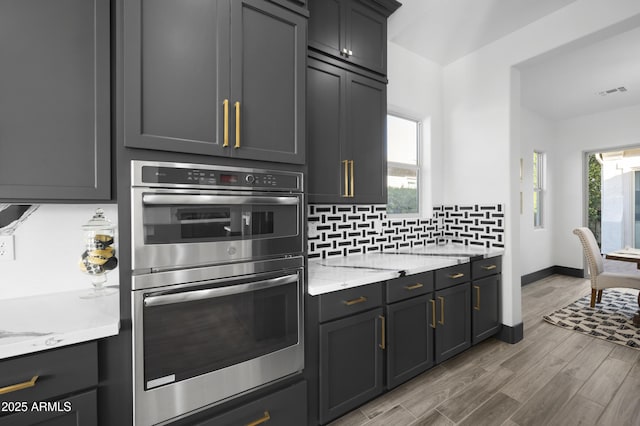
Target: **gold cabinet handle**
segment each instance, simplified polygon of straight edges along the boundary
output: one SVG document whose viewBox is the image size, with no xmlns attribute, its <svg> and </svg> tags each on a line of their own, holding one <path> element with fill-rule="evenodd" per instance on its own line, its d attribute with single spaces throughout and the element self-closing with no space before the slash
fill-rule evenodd
<svg viewBox="0 0 640 426">
<path fill-rule="evenodd" d="M 236 149 L 240 148 L 240 102 L 238 101 L 236 102 L 235 103 L 236 123 L 235 134 L 236 132 L 236 140 L 234 148 Z"/>
<path fill-rule="evenodd" d="M 351 306 L 360 303 L 366 302 L 367 300 L 367 298 L 363 296 L 360 296 L 359 298 L 351 300 L 345 301 L 343 301 L 343 305 L 344 304 L 347 306 Z"/>
<path fill-rule="evenodd" d="M 447 276 L 452 279 L 456 279 L 459 278 L 464 277 L 464 273 L 453 273 L 455 274 L 451 274 Z"/>
<path fill-rule="evenodd" d="M 480 287 L 478 286 L 473 286 L 476 291 L 476 306 L 474 306 L 474 309 L 478 311 L 480 310 Z"/>
<path fill-rule="evenodd" d="M 416 283 L 416 284 L 404 287 L 405 289 L 410 291 L 424 287 L 422 283 Z"/>
<path fill-rule="evenodd" d="M 444 313 L 444 297 L 438 297 L 438 298 L 440 301 L 441 311 L 440 315 L 440 319 L 439 324 L 443 325 L 445 324 Z"/>
<path fill-rule="evenodd" d="M 34 387 L 39 377 L 40 376 L 36 375 L 29 380 L 25 382 L 12 385 L 1 388 L 0 389 L 0 395 L 5 394 L 11 393 L 20 390 L 30 388 L 30 387 Z"/>
<path fill-rule="evenodd" d="M 226 99 L 223 102 L 223 147 L 228 147 L 229 145 L 229 125 L 228 127 L 229 121 L 229 113 L 228 109 L 229 105 L 229 101 L 230 100 Z"/>
<path fill-rule="evenodd" d="M 386 332 L 385 317 L 379 314 L 379 318 L 381 322 L 381 342 L 378 346 L 384 351 L 386 347 L 385 343 L 386 337 Z"/>
<path fill-rule="evenodd" d="M 264 411 L 264 415 L 261 418 L 247 424 L 246 426 L 256 426 L 265 423 L 271 419 L 269 411 Z"/>
<path fill-rule="evenodd" d="M 431 327 L 435 329 L 436 327 L 436 304 L 435 300 L 431 299 L 430 301 L 432 306 L 432 322 L 430 325 Z"/>
<path fill-rule="evenodd" d="M 354 187 L 354 160 L 351 160 L 350 163 L 351 180 L 350 181 L 350 193 L 352 194 L 349 196 L 353 198 L 355 196 Z"/>
<path fill-rule="evenodd" d="M 492 270 L 497 268 L 497 265 L 493 264 L 484 266 L 481 266 L 482 269 L 487 270 Z"/>
<path fill-rule="evenodd" d="M 349 161 L 347 160 L 341 160 L 344 165 L 344 193 L 341 197 L 349 197 L 349 185 L 348 187 L 349 182 L 348 171 L 348 167 Z"/>
</svg>

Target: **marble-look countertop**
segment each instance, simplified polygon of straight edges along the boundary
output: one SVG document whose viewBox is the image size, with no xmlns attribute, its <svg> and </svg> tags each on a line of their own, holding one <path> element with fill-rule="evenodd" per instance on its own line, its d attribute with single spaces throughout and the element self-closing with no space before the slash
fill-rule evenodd
<svg viewBox="0 0 640 426">
<path fill-rule="evenodd" d="M 504 249 L 486 248 L 456 244 L 434 245 L 399 250 L 394 252 L 372 253 L 325 259 L 313 259 L 308 261 L 308 293 L 313 296 L 358 286 L 447 267 L 469 262 L 471 258 L 479 257 L 484 258 L 499 256 L 504 253 Z"/>
<path fill-rule="evenodd" d="M 0 359 L 26 354 L 115 335 L 119 333 L 119 297 L 117 291 L 109 295 L 93 298 L 80 298 L 92 290 L 86 290 L 65 292 L 27 297 L 0 300 Z"/>
</svg>

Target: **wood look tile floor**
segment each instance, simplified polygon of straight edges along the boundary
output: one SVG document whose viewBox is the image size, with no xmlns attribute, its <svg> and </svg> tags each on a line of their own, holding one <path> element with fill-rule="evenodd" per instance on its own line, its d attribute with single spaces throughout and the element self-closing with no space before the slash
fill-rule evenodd
<svg viewBox="0 0 640 426">
<path fill-rule="evenodd" d="M 349 426 L 498 425 L 511 426 L 566 425 L 640 426 L 640 351 L 556 327 L 543 321 L 541 316 L 564 306 L 591 292 L 589 281 L 585 279 L 556 275 L 522 287 L 524 339 L 516 344 L 508 344 L 492 338 L 437 366 L 408 382 L 336 420 L 330 426 Z"/>
</svg>

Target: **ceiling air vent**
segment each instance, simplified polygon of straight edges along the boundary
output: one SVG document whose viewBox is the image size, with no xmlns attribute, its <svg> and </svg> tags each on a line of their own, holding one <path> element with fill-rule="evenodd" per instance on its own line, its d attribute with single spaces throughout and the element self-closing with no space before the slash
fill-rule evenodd
<svg viewBox="0 0 640 426">
<path fill-rule="evenodd" d="M 623 86 L 615 88 L 614 88 L 603 91 L 597 92 L 600 96 L 605 96 L 618 92 L 625 92 L 628 90 L 624 87 Z"/>
</svg>

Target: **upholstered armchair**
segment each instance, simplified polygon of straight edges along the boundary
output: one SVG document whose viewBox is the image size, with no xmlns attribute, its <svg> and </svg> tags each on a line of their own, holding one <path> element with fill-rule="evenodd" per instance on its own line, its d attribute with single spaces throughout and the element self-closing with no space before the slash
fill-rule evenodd
<svg viewBox="0 0 640 426">
<path fill-rule="evenodd" d="M 604 264 L 601 252 L 596 240 L 590 229 L 585 227 L 580 227 L 573 230 L 573 233 L 577 235 L 581 242 L 588 265 L 591 282 L 592 291 L 591 295 L 590 306 L 595 307 L 596 301 L 601 302 L 603 289 L 610 288 L 629 288 L 640 289 L 640 271 L 637 275 L 605 271 Z"/>
</svg>

